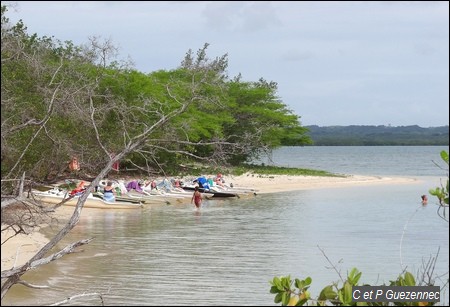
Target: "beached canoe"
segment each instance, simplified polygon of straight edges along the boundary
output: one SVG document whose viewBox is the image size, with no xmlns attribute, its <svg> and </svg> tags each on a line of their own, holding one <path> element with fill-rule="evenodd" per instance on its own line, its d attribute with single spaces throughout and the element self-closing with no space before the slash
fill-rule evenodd
<svg viewBox="0 0 450 307">
<path fill-rule="evenodd" d="M 231 189 L 226 190 L 224 189 L 220 189 L 217 187 L 213 187 L 209 189 L 199 188 L 199 191 L 207 198 L 225 198 L 232 197 L 243 198 L 256 196 L 256 192 L 240 191 L 239 190 L 235 191 Z M 185 185 L 184 184 L 183 189 L 187 191 L 192 191 L 196 190 L 194 185 L 190 185 L 190 186 Z"/>
<path fill-rule="evenodd" d="M 112 202 L 108 202 L 104 200 L 93 196 L 91 193 L 84 204 L 84 208 L 114 209 L 138 209 L 144 206 L 140 203 L 126 202 L 120 201 Z M 69 198 L 68 193 L 64 191 L 55 192 L 55 190 L 43 191 L 45 192 L 37 191 L 33 191 L 32 195 L 35 199 L 46 203 L 55 204 L 61 203 L 65 199 Z M 64 205 L 69 206 L 76 206 L 78 200 L 78 196 L 75 196 L 64 203 Z"/>
<path fill-rule="evenodd" d="M 199 188 L 198 190 L 202 193 L 205 194 L 207 194 L 208 197 L 237 197 L 237 194 L 235 193 L 222 192 L 214 191 L 210 189 Z M 195 186 L 193 185 L 189 185 L 191 186 L 184 185 L 182 188 L 186 191 L 193 191 L 195 190 Z"/>
<path fill-rule="evenodd" d="M 162 194 L 157 194 L 141 193 L 134 191 L 129 191 L 126 195 L 126 196 L 131 198 L 132 199 L 138 199 L 145 204 L 172 204 L 183 203 L 187 199 L 186 197 L 181 195 L 167 194 L 166 193 Z"/>
</svg>

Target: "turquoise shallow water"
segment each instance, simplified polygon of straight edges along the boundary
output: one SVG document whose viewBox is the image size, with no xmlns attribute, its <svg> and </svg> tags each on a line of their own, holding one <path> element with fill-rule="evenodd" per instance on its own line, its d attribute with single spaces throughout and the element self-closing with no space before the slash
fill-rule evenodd
<svg viewBox="0 0 450 307">
<path fill-rule="evenodd" d="M 349 165 L 347 173 L 364 174 L 361 160 L 380 151 L 391 151 L 377 154 L 390 158 L 379 166 L 378 172 L 374 163 L 366 166 L 368 173 L 404 176 L 418 179 L 411 183 L 396 185 L 379 185 L 322 189 L 258 195 L 254 198 L 234 200 L 207 200 L 199 213 L 187 205 L 165 206 L 146 208 L 141 212 L 98 211 L 83 218 L 65 242 L 91 237 L 95 238 L 82 252 L 70 255 L 25 276 L 31 282 L 49 284 L 51 289 L 33 290 L 17 286 L 5 298 L 1 305 L 31 305 L 48 304 L 82 292 L 103 292 L 105 305 L 274 305 L 269 283 L 274 276 L 287 275 L 302 278 L 310 275 L 313 280 L 311 291 L 314 297 L 326 285 L 339 279 L 326 257 L 345 275 L 353 266 L 364 272 L 360 281 L 372 284 L 386 283 L 397 276 L 405 267 L 414 273 L 420 270 L 423 262 L 433 256 L 440 250 L 435 272 L 448 273 L 449 255 L 448 224 L 436 216 L 436 201 L 431 197 L 428 205 L 422 208 L 419 196 L 440 183 L 442 170 L 435 171 L 433 163 L 422 169 L 423 161 L 439 160 L 439 149 L 426 147 L 400 151 L 396 148 L 368 148 L 366 154 L 361 153 L 362 148 L 358 148 L 358 154 L 351 154 L 332 148 L 325 154 L 326 148 L 320 148 L 321 154 L 315 153 L 307 159 L 303 152 L 301 160 L 320 164 L 320 156 L 335 163 L 323 162 L 324 167 L 311 167 L 339 172 L 339 165 Z M 304 148 L 282 148 L 283 154 L 274 152 L 273 161 L 293 161 L 281 155 L 292 155 L 292 151 Z M 90 300 L 86 302 L 76 301 L 75 305 L 100 303 Z M 415 176 L 412 170 L 415 165 L 421 165 Z M 380 157 L 372 156 L 371 161 L 378 161 Z M 327 163 L 333 164 L 335 168 L 328 169 Z M 398 161 L 393 167 L 392 156 Z"/>
</svg>

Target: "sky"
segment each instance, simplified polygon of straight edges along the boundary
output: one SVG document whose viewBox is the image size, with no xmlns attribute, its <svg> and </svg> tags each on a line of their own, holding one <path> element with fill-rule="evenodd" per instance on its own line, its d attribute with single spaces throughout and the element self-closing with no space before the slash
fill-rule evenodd
<svg viewBox="0 0 450 307">
<path fill-rule="evenodd" d="M 313 1 L 138 1 L 2 1 L 2 5 L 11 5 L 6 16 L 15 24 L 20 18 L 28 28 L 28 33 L 40 36 L 52 36 L 62 41 L 69 40 L 79 45 L 88 43 L 90 37 L 109 40 L 118 48 L 119 60 L 132 60 L 136 69 L 144 73 L 178 68 L 189 49 L 195 52 L 208 43 L 207 56 L 211 59 L 228 54 L 228 75 L 231 79 L 241 73 L 243 81 L 257 81 L 261 78 L 278 83 L 278 96 L 288 109 L 300 117 L 300 124 L 325 126 L 370 125 L 435 127 L 449 125 L 449 1 Z"/>
</svg>

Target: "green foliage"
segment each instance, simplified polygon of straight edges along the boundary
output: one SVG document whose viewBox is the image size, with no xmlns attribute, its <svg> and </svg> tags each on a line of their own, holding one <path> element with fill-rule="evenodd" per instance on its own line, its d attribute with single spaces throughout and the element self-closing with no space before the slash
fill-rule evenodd
<svg viewBox="0 0 450 307">
<path fill-rule="evenodd" d="M 352 287 L 357 285 L 363 273 L 353 268 L 347 276 L 347 279 L 342 281 L 342 287 L 337 283 L 325 286 L 321 291 L 317 299 L 311 299 L 309 295 L 307 297 L 301 295 L 306 291 L 305 286 L 311 285 L 311 278 L 307 276 L 308 283 L 296 282 L 293 288 L 290 276 L 284 277 L 276 277 L 269 283 L 271 284 L 270 293 L 275 294 L 275 303 L 280 303 L 284 306 L 288 305 L 293 306 L 302 306 L 309 302 L 313 305 L 332 305 L 359 306 L 363 305 L 370 306 L 388 306 L 392 305 L 399 306 L 430 306 L 436 304 L 432 302 L 352 302 Z M 430 189 L 430 193 L 439 199 L 440 208 L 448 208 L 448 185 L 449 187 L 448 172 L 449 156 L 447 151 L 441 151 L 440 156 L 447 166 L 447 181 L 446 186 L 438 187 L 434 189 Z M 404 273 L 400 274 L 396 280 L 390 281 L 389 286 L 414 286 L 418 285 L 413 275 L 406 270 Z M 429 278 L 433 275 L 433 271 L 426 271 Z M 430 280 L 427 285 L 432 287 L 432 281 Z M 443 218 L 446 219 L 444 210 Z M 363 286 L 370 286 L 367 283 Z M 434 270 L 433 266 L 430 270 Z"/>
<path fill-rule="evenodd" d="M 397 306 L 420 306 L 424 304 L 423 302 L 394 302 L 390 303 L 386 302 L 352 302 L 352 290 L 353 286 L 360 286 L 359 281 L 363 273 L 354 267 L 347 275 L 347 279 L 343 281 L 341 285 L 335 283 L 325 286 L 321 291 L 319 295 L 316 299 L 312 299 L 308 290 L 313 280 L 309 277 L 303 280 L 295 279 L 295 284 L 290 276 L 274 277 L 272 281 L 269 281 L 270 285 L 270 293 L 275 294 L 274 302 L 283 306 L 295 306 L 312 305 L 327 306 L 331 305 L 356 306 L 388 306 L 392 305 Z M 406 271 L 398 276 L 396 280 L 390 281 L 389 286 L 417 286 L 414 276 L 411 273 Z M 426 305 L 430 306 L 436 304 L 432 302 L 427 302 Z M 362 286 L 370 286 L 368 283 Z M 385 283 L 383 286 L 387 286 Z"/>
<path fill-rule="evenodd" d="M 302 145 L 311 143 L 306 130 L 300 125 L 299 116 L 292 113 L 277 95 L 277 84 L 260 79 L 256 82 L 243 82 L 238 78 L 229 81 L 226 71 L 228 64 L 228 54 L 211 60 L 207 56 L 208 43 L 195 54 L 189 50 L 179 68 L 169 71 L 161 70 L 146 74 L 127 68 L 121 68 L 114 60 L 107 64 L 112 46 L 95 41 L 84 49 L 68 41 L 63 43 L 52 37 L 40 37 L 36 34 L 29 35 L 22 21 L 14 25 L 9 24 L 6 6 L 2 6 L 2 178 L 17 178 L 24 170 L 31 179 L 44 180 L 64 173 L 68 160 L 73 156 L 79 156 L 83 173 L 97 174 L 110 160 L 109 153 L 120 153 L 125 147 L 129 151 L 121 163 L 149 171 L 177 171 L 179 165 L 196 162 L 236 165 L 250 160 L 262 150 L 269 150 L 285 144 Z M 127 147 L 144 133 L 146 137 L 131 148 Z"/>
<path fill-rule="evenodd" d="M 222 173 L 223 174 L 231 174 L 235 176 L 239 176 L 248 173 L 248 176 L 263 176 L 280 175 L 303 176 L 337 177 L 343 177 L 344 175 L 335 174 L 326 171 L 309 169 L 283 167 L 262 165 L 242 164 L 238 166 L 230 166 L 226 167 L 222 166 L 209 166 L 202 164 L 195 165 L 191 165 L 189 168 L 188 173 L 193 175 Z"/>
<path fill-rule="evenodd" d="M 344 177 L 343 175 L 335 174 L 325 171 L 321 170 L 317 170 L 297 168 L 284 167 L 263 165 L 246 164 L 239 167 L 241 168 L 242 168 L 241 174 L 247 172 L 253 173 L 259 175 L 291 175 L 296 176 L 300 175 L 307 176 L 312 176 L 335 177 Z"/>
<path fill-rule="evenodd" d="M 448 205 L 449 203 L 449 181 L 447 176 L 447 180 L 446 185 L 442 185 L 441 187 L 436 187 L 435 189 L 431 189 L 429 190 L 430 194 L 436 196 L 438 199 L 440 204 L 443 205 Z M 447 164 L 447 175 L 448 173 L 449 157 L 448 152 L 444 151 L 441 151 L 440 155 L 442 160 Z"/>
<path fill-rule="evenodd" d="M 238 79 L 228 83 L 229 107 L 234 121 L 224 126 L 225 133 L 230 136 L 228 140 L 233 141 L 242 139 L 254 145 L 252 150 L 244 155 L 231 157 L 230 162 L 236 164 L 247 161 L 256 156 L 262 147 L 274 148 L 284 145 L 303 145 L 311 143 L 310 137 L 306 134 L 307 130 L 301 126 L 299 121 L 300 117 L 292 113 L 280 100 L 276 95 L 277 85 L 275 82 L 268 82 L 261 78 L 258 82 L 242 82 Z"/>
<path fill-rule="evenodd" d="M 312 281 L 310 276 L 303 280 L 295 279 L 295 286 L 294 283 L 290 276 L 285 276 L 283 277 L 274 277 L 272 281 L 270 281 L 271 286 L 270 293 L 275 294 L 274 302 L 278 304 L 278 303 L 282 303 L 283 306 L 301 306 L 305 304 L 310 298 L 310 294 L 308 290 Z"/>
<path fill-rule="evenodd" d="M 449 155 L 447 151 L 441 151 L 440 154 L 441 159 L 443 160 L 446 165 L 446 169 L 445 170 L 447 174 L 447 179 L 445 183 L 441 183 L 440 187 L 433 188 L 429 190 L 429 193 L 434 196 L 438 198 L 439 204 L 438 215 L 447 221 L 448 221 L 448 217 L 446 215 L 446 209 L 448 208 L 449 204 L 449 168 L 448 170 L 449 164 Z"/>
</svg>

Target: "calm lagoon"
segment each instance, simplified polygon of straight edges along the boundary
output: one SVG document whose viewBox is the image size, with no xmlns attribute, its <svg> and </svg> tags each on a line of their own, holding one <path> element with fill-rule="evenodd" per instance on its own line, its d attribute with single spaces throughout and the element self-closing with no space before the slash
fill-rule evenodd
<svg viewBox="0 0 450 307">
<path fill-rule="evenodd" d="M 199 213 L 187 205 L 165 206 L 146 208 L 138 212 L 96 211 L 82 218 L 65 243 L 78 239 L 95 237 L 82 253 L 72 254 L 26 275 L 25 280 L 34 283 L 51 285 L 50 289 L 34 290 L 15 285 L 3 301 L 1 305 L 38 305 L 49 304 L 83 292 L 104 292 L 104 305 L 274 305 L 269 282 L 275 276 L 289 275 L 300 278 L 312 277 L 311 296 L 316 297 L 322 288 L 340 278 L 326 258 L 333 263 L 343 276 L 354 267 L 363 272 L 360 282 L 372 284 L 388 283 L 406 268 L 414 274 L 421 269 L 423 262 L 439 253 L 435 271 L 448 279 L 449 261 L 449 224 L 436 215 L 436 200 L 430 196 L 428 206 L 422 207 L 419 195 L 428 193 L 429 188 L 439 186 L 441 179 L 446 179 L 447 172 L 437 167 L 432 161 L 440 163 L 439 151 L 449 148 L 437 146 L 415 147 L 284 147 L 274 152 L 271 161 L 261 159 L 261 162 L 285 166 L 320 169 L 338 173 L 416 178 L 413 183 L 394 185 L 378 185 L 307 190 L 284 193 L 262 194 L 250 199 L 226 200 L 207 200 Z M 75 301 L 73 305 L 100 304 L 100 300 Z M 444 305 L 449 303 L 447 290 L 444 299 Z"/>
</svg>

